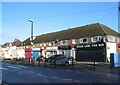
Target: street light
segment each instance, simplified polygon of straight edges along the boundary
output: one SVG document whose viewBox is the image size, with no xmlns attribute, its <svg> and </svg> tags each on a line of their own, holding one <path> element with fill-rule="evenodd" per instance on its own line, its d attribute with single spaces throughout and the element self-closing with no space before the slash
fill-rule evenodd
<svg viewBox="0 0 120 85">
<path fill-rule="evenodd" d="M 31 46 L 33 46 L 33 20 L 31 19 L 29 19 L 27 20 L 31 22 Z M 31 56 L 29 62 L 30 60 L 30 65 L 31 63 Z"/>
<path fill-rule="evenodd" d="M 31 22 L 31 46 L 33 43 L 33 20 L 31 19 L 29 19 L 27 20 Z"/>
</svg>

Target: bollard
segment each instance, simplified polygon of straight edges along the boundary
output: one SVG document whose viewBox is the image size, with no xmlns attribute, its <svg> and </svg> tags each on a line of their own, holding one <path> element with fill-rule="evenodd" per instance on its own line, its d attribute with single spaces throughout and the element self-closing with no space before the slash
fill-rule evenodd
<svg viewBox="0 0 120 85">
<path fill-rule="evenodd" d="M 54 60 L 54 68 L 56 68 L 56 60 Z"/>
<path fill-rule="evenodd" d="M 72 70 L 73 68 L 73 56 L 72 58 Z"/>
<path fill-rule="evenodd" d="M 95 60 L 94 62 L 94 71 L 95 69 Z"/>
<path fill-rule="evenodd" d="M 44 66 L 46 67 L 46 56 L 44 62 L 45 62 Z"/>
</svg>

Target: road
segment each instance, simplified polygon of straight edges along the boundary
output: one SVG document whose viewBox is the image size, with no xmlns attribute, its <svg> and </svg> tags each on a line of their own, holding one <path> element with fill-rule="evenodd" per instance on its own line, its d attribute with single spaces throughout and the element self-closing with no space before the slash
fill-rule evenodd
<svg viewBox="0 0 120 85">
<path fill-rule="evenodd" d="M 101 72 L 97 73 L 99 72 L 97 72 L 86 70 L 77 70 L 63 69 L 42 67 L 25 66 L 21 65 L 12 64 L 4 62 L 3 61 L 1 68 L 0 66 L 0 70 L 2 70 L 2 81 L 9 83 L 118 83 L 118 76 L 117 74 L 113 74 Z"/>
</svg>

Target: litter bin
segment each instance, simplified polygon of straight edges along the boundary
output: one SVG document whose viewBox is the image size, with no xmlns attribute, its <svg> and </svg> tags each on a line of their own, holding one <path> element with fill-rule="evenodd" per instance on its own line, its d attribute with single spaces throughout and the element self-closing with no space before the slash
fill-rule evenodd
<svg viewBox="0 0 120 85">
<path fill-rule="evenodd" d="M 110 53 L 110 66 L 113 67 L 120 67 L 120 53 Z"/>
</svg>

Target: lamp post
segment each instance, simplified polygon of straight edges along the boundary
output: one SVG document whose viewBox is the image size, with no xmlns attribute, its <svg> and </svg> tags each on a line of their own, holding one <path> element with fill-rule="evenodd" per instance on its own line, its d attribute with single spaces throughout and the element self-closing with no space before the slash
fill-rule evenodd
<svg viewBox="0 0 120 85">
<path fill-rule="evenodd" d="M 31 19 L 29 19 L 27 20 L 31 22 L 31 46 L 33 46 L 33 20 Z M 30 58 L 30 65 L 31 63 L 31 56 Z"/>
<path fill-rule="evenodd" d="M 33 20 L 31 19 L 29 19 L 27 20 L 31 22 L 31 41 L 33 44 Z"/>
</svg>

